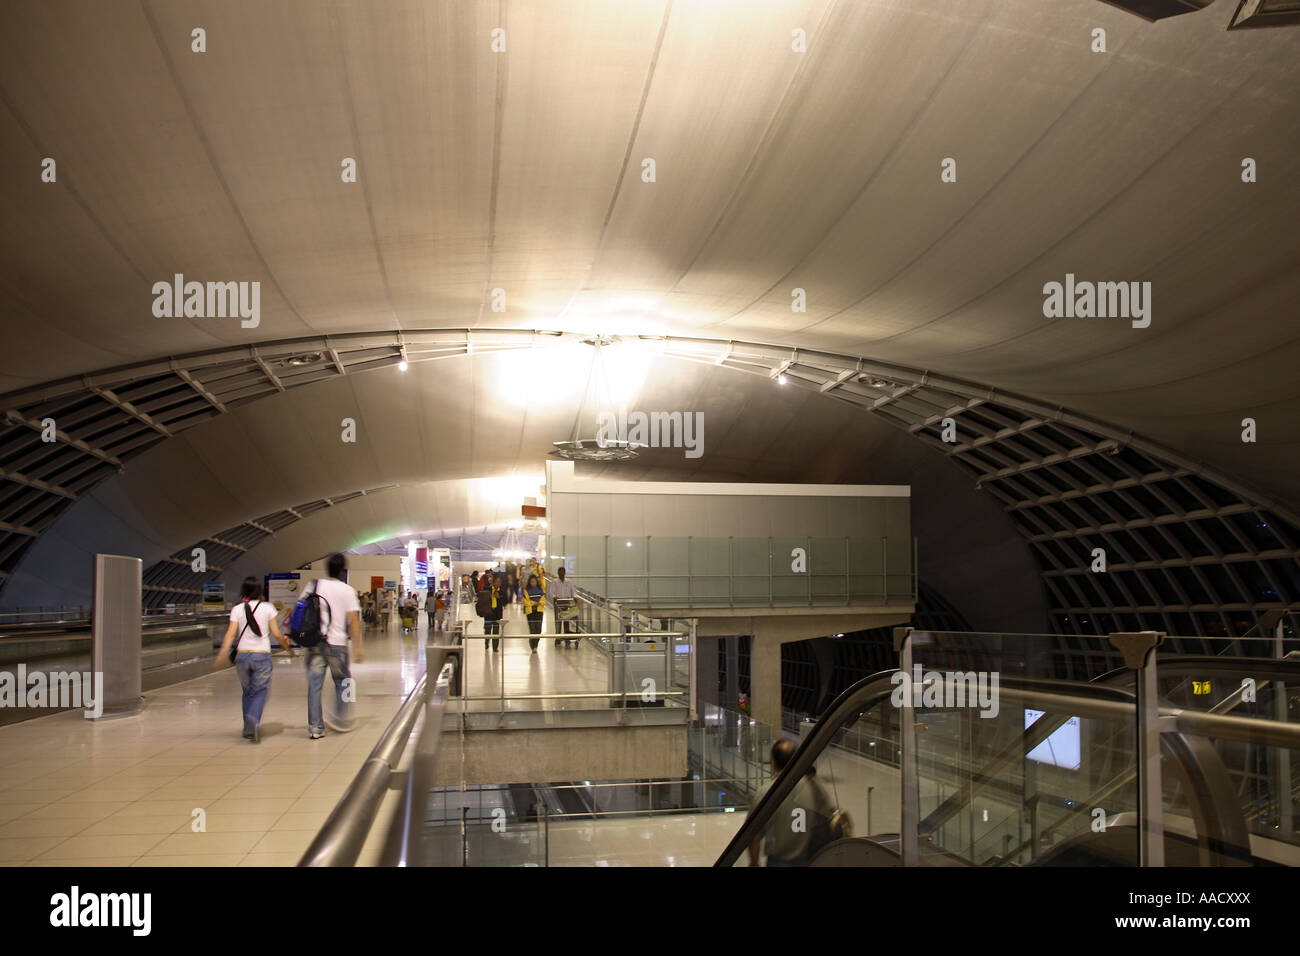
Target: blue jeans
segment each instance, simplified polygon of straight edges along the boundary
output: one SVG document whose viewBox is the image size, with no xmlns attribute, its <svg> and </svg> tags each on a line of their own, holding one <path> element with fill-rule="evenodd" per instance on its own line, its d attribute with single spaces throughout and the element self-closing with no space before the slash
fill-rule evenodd
<svg viewBox="0 0 1300 956">
<path fill-rule="evenodd" d="M 326 670 L 330 670 L 334 683 L 336 712 L 341 720 L 348 721 L 351 716 L 351 704 L 344 701 L 344 681 L 350 681 L 349 654 L 347 645 L 337 646 L 323 642 L 308 649 L 306 665 L 308 676 L 308 723 L 310 733 L 324 733 L 321 696 Z"/>
<path fill-rule="evenodd" d="M 269 685 L 273 668 L 270 653 L 241 652 L 236 655 L 235 667 L 243 690 L 242 704 L 244 731 L 245 735 L 252 735 L 260 722 L 269 692 Z"/>
</svg>

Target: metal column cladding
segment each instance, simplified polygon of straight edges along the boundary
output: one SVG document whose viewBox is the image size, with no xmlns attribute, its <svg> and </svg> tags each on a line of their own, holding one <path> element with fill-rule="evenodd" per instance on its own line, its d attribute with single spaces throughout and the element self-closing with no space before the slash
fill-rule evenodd
<svg viewBox="0 0 1300 956">
<path fill-rule="evenodd" d="M 142 563 L 139 558 L 97 553 L 94 560 L 92 639 L 92 671 L 102 677 L 103 717 L 122 717 L 136 713 L 142 708 L 141 683 L 141 627 Z"/>
</svg>

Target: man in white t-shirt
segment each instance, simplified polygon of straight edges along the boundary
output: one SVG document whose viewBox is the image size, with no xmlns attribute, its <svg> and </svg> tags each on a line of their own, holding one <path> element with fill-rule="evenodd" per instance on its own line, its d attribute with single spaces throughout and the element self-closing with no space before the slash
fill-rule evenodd
<svg viewBox="0 0 1300 956">
<path fill-rule="evenodd" d="M 322 711 L 321 694 L 326 670 L 330 670 L 335 690 L 335 713 L 330 715 L 330 729 L 345 732 L 353 727 L 352 704 L 356 700 L 355 686 L 350 673 L 348 642 L 350 636 L 355 648 L 356 662 L 361 663 L 364 659 L 360 621 L 360 606 L 357 593 L 344 579 L 347 565 L 346 556 L 336 552 L 327 561 L 328 578 L 319 578 L 313 587 L 326 606 L 322 611 L 322 617 L 328 621 L 324 641 L 308 649 L 307 662 L 308 684 L 308 722 L 310 739 L 318 739 L 324 736 L 325 722 Z"/>
<path fill-rule="evenodd" d="M 558 580 L 551 587 L 551 597 L 553 602 L 557 633 L 577 633 L 577 623 L 572 616 L 576 598 L 574 585 L 566 579 L 566 569 L 562 563 L 558 570 Z M 563 638 L 566 644 L 576 645 L 579 641 L 575 638 Z M 558 648 L 562 640 L 558 635 L 554 642 Z"/>
</svg>

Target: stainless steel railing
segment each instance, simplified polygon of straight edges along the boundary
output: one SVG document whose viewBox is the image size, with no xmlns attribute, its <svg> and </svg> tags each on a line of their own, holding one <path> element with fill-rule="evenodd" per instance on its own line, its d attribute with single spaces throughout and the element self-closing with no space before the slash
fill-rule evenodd
<svg viewBox="0 0 1300 956">
<path fill-rule="evenodd" d="M 382 800 L 392 781 L 395 769 L 402 757 L 417 719 L 423 715 L 426 721 L 424 737 L 430 737 L 430 745 L 436 748 L 441 722 L 441 707 L 445 700 L 450 674 L 444 672 L 455 663 L 445 661 L 447 648 L 435 645 L 427 647 L 427 668 L 407 696 L 354 779 L 299 862 L 299 866 L 353 866 L 364 845 Z M 427 732 L 431 719 L 437 729 L 431 735 Z M 436 715 L 431 712 L 430 703 L 436 703 Z M 432 682 L 428 676 L 431 672 L 436 675 Z"/>
</svg>

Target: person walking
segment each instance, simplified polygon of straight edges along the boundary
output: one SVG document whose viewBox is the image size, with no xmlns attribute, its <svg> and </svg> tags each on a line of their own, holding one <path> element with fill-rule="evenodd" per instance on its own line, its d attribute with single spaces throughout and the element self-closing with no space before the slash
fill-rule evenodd
<svg viewBox="0 0 1300 956">
<path fill-rule="evenodd" d="M 546 594 L 539 582 L 537 576 L 534 574 L 529 576 L 522 593 L 523 608 L 528 624 L 530 636 L 529 642 L 532 652 L 536 653 L 540 638 L 536 636 L 541 634 L 546 600 Z"/>
<path fill-rule="evenodd" d="M 331 730 L 345 732 L 352 729 L 352 703 L 355 699 L 355 688 L 351 677 L 348 642 L 350 638 L 355 649 L 355 660 L 359 663 L 364 661 L 358 594 L 345 580 L 347 561 L 342 553 L 334 553 L 327 561 L 328 578 L 319 578 L 313 586 L 322 603 L 321 619 L 328 622 L 324 630 L 324 640 L 308 649 L 307 662 L 308 686 L 308 727 L 310 740 L 324 737 L 325 722 L 322 711 L 321 697 L 326 669 L 330 672 L 334 682 L 336 710 L 330 725 Z"/>
<path fill-rule="evenodd" d="M 431 620 L 431 625 L 434 630 L 441 632 L 447 630 L 446 622 L 449 600 L 449 593 L 446 591 L 438 591 L 434 597 L 434 611 Z"/>
<path fill-rule="evenodd" d="M 566 569 L 562 564 L 557 571 L 558 579 L 550 590 L 553 603 L 557 634 L 556 647 L 561 645 L 559 634 L 577 633 L 576 622 L 572 618 L 576 602 L 576 593 L 573 583 L 566 580 Z M 563 638 L 563 644 L 577 646 L 578 638 Z"/>
<path fill-rule="evenodd" d="M 792 867 L 807 866 L 816 853 L 835 839 L 832 822 L 837 813 L 834 804 L 816 777 L 815 765 L 799 781 L 773 817 L 767 829 L 752 842 L 749 848 L 750 866 L 759 866 L 761 853 L 766 856 L 766 867 Z M 763 794 L 775 784 L 777 778 L 793 757 L 797 748 L 791 740 L 781 737 L 773 743 L 770 751 L 772 779 L 751 805 L 751 811 Z M 789 824 L 797 810 L 802 810 L 803 827 L 796 828 Z"/>
<path fill-rule="evenodd" d="M 494 576 L 488 585 L 491 595 L 492 604 L 491 619 L 494 624 L 494 634 L 504 635 L 504 629 L 502 623 L 506 607 L 510 601 L 504 574 L 499 573 Z M 496 640 L 494 640 L 494 651 L 496 648 Z"/>
<path fill-rule="evenodd" d="M 429 632 L 436 631 L 435 613 L 436 607 L 439 599 L 434 589 L 430 588 L 426 593 L 425 597 L 424 606 Z"/>
<path fill-rule="evenodd" d="M 391 624 L 391 618 L 395 603 L 393 595 L 390 590 L 385 589 L 380 600 L 380 622 L 382 630 L 386 633 L 389 629 Z"/>
<path fill-rule="evenodd" d="M 487 583 L 485 579 L 475 597 L 475 612 L 484 622 L 484 635 L 500 635 L 499 617 L 494 617 L 498 609 L 494 600 L 494 589 Z M 493 651 L 498 650 L 499 640 L 494 637 L 491 642 Z M 488 647 L 488 642 L 485 638 L 484 648 L 486 653 Z"/>
<path fill-rule="evenodd" d="M 273 635 L 290 656 L 294 656 L 290 643 L 280 629 L 275 606 L 262 600 L 262 585 L 258 578 L 250 576 L 245 578 L 241 588 L 241 602 L 232 608 L 228 627 L 213 666 L 214 670 L 220 668 L 227 659 L 233 642 L 235 648 L 234 665 L 242 687 L 243 738 L 260 743 L 260 723 L 269 691 L 273 668 L 269 635 Z"/>
</svg>

